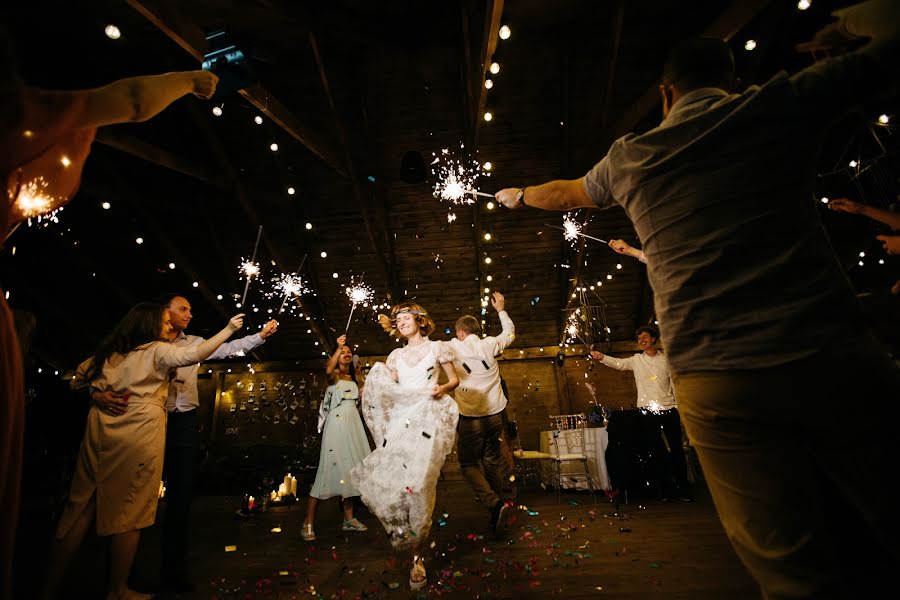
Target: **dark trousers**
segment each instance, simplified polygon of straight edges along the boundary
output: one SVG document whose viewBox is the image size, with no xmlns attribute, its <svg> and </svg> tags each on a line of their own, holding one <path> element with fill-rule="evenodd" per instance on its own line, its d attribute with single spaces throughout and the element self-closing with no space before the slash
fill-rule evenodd
<svg viewBox="0 0 900 600">
<path fill-rule="evenodd" d="M 516 487 L 513 479 L 514 467 L 506 436 L 507 428 L 507 420 L 505 410 L 497 414 L 483 417 L 467 417 L 460 415 L 458 426 L 458 453 L 461 471 L 476 495 L 477 500 L 490 511 L 498 502 L 515 501 Z"/>
<path fill-rule="evenodd" d="M 168 420 L 166 441 L 164 475 L 166 489 L 165 506 L 165 516 L 163 528 L 163 576 L 169 578 L 185 577 L 187 569 L 187 550 L 189 539 L 190 505 L 192 500 L 195 471 L 199 458 L 201 445 L 197 410 L 169 413 Z"/>
<path fill-rule="evenodd" d="M 687 494 L 689 487 L 687 476 L 687 467 L 683 444 L 683 437 L 680 416 L 677 409 L 673 408 L 660 413 L 649 412 L 643 416 L 643 435 L 646 447 L 651 454 L 651 471 L 655 474 L 655 479 L 663 489 L 661 490 L 664 495 L 668 495 L 670 486 L 674 485 L 676 493 Z"/>
</svg>

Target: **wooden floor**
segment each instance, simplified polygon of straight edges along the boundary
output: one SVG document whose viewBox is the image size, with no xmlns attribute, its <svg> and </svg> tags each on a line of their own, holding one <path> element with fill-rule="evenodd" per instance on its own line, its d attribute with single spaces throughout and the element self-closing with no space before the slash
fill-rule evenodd
<svg viewBox="0 0 900 600">
<path fill-rule="evenodd" d="M 254 598 L 535 598 L 553 596 L 568 598 L 629 598 L 742 599 L 759 598 L 757 588 L 736 557 L 721 528 L 708 495 L 701 489 L 695 503 L 634 502 L 617 506 L 601 495 L 593 505 L 587 492 L 564 493 L 559 504 L 552 493 L 535 488 L 520 493 L 521 509 L 502 540 L 487 535 L 487 514 L 475 502 L 464 480 L 440 482 L 427 564 L 430 584 L 426 590 L 411 592 L 408 587 L 408 566 L 404 557 L 394 557 L 382 528 L 363 506 L 356 513 L 371 528 L 366 533 L 342 534 L 336 499 L 321 504 L 316 526 L 318 541 L 305 544 L 299 535 L 305 507 L 301 502 L 290 510 L 272 511 L 249 518 L 238 518 L 239 499 L 232 497 L 200 497 L 195 500 L 190 559 L 198 593 L 179 597 L 231 599 Z M 64 586 L 66 598 L 102 598 L 105 552 L 103 541 L 93 537 L 86 541 Z M 152 592 L 158 585 L 160 531 L 157 525 L 145 531 L 131 579 L 135 588 Z M 226 546 L 236 546 L 236 551 L 226 552 Z M 32 568 L 41 561 L 27 561 Z"/>
</svg>

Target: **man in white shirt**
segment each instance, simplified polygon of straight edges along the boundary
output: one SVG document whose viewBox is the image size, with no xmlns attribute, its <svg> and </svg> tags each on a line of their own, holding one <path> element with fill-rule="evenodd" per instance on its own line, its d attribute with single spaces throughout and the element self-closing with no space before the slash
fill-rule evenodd
<svg viewBox="0 0 900 600">
<path fill-rule="evenodd" d="M 590 355 L 592 359 L 617 370 L 632 370 L 637 388 L 637 407 L 642 413 L 640 430 L 641 450 L 649 454 L 652 468 L 660 488 L 660 494 L 665 500 L 673 496 L 667 487 L 667 483 L 674 483 L 676 496 L 685 501 L 693 501 L 689 487 L 681 424 L 668 362 L 665 354 L 656 347 L 659 334 L 653 326 L 640 326 L 636 332 L 637 343 L 643 351 L 627 358 L 615 358 L 593 350 Z"/>
<path fill-rule="evenodd" d="M 499 336 L 480 337 L 481 327 L 477 319 L 469 314 L 456 321 L 456 338 L 450 341 L 454 354 L 454 367 L 461 383 L 454 393 L 459 410 L 458 439 L 458 453 L 461 470 L 475 493 L 477 499 L 490 513 L 491 525 L 496 535 L 501 531 L 510 513 L 516 492 L 513 475 L 513 467 L 508 450 L 504 452 L 507 419 L 505 411 L 508 399 L 504 391 L 496 357 L 515 340 L 515 327 L 505 310 L 505 299 L 501 293 L 494 292 L 491 302 L 501 321 L 502 330 Z"/>
</svg>

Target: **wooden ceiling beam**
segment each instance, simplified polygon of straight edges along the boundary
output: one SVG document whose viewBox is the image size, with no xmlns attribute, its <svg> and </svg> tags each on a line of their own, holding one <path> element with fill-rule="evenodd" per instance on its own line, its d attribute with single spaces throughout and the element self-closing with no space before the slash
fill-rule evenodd
<svg viewBox="0 0 900 600">
<path fill-rule="evenodd" d="M 220 176 L 205 166 L 194 163 L 169 151 L 130 135 L 116 128 L 101 128 L 96 137 L 96 141 L 100 144 L 173 171 L 201 181 L 219 189 L 227 189 L 226 184 Z"/>
<path fill-rule="evenodd" d="M 350 139 L 347 124 L 337 107 L 329 78 L 316 36 L 311 31 L 308 36 L 309 44 L 314 57 L 321 85 L 329 106 L 344 156 L 344 163 L 347 167 L 363 220 L 367 236 L 390 304 L 395 304 L 400 301 L 399 286 L 395 275 L 396 269 L 393 256 L 392 245 L 388 242 L 385 249 L 376 232 L 384 232 L 389 241 L 390 235 L 390 227 L 384 213 L 384 203 L 379 191 L 383 189 L 376 184 L 381 177 L 376 177 L 375 210 L 377 214 L 373 218 L 368 196 L 363 187 L 362 174 L 354 157 L 353 143 Z M 369 138 L 367 126 L 364 130 L 365 138 Z M 367 116 L 363 114 L 363 122 L 367 124 Z"/>
<path fill-rule="evenodd" d="M 260 85 L 256 85 L 238 92 L 246 99 L 287 133 L 298 141 L 340 175 L 346 177 L 347 173 L 343 164 L 337 158 L 333 149 L 322 136 L 303 123 L 273 95 Z M 185 19 L 178 3 L 161 0 L 126 0 L 129 5 L 199 62 L 204 62 L 207 46 L 206 33 L 194 24 Z"/>
<path fill-rule="evenodd" d="M 472 131 L 472 149 L 477 148 L 478 137 L 482 121 L 482 116 L 486 108 L 488 91 L 484 85 L 486 76 L 499 40 L 499 33 L 504 5 L 504 0 L 487 0 L 486 15 L 480 58 L 480 69 L 476 87 L 478 102 L 470 113 L 470 120 Z"/>
</svg>

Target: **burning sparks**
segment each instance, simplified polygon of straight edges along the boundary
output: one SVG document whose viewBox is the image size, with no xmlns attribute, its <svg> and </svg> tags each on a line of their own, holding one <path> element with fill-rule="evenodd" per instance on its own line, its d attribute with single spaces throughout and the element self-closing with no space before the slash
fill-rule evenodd
<svg viewBox="0 0 900 600">
<path fill-rule="evenodd" d="M 574 245 L 575 242 L 582 232 L 582 225 L 575 220 L 571 215 L 567 213 L 563 217 L 563 224 L 564 238 Z"/>
<path fill-rule="evenodd" d="M 45 225 L 50 222 L 58 223 L 57 213 L 62 210 L 62 207 L 54 208 L 54 204 L 61 200 L 45 193 L 49 183 L 42 177 L 38 177 L 22 185 L 15 203 L 16 206 L 24 218 L 28 219 L 29 227 L 31 223 L 31 219 L 35 218 L 38 224 L 44 221 Z"/>
<path fill-rule="evenodd" d="M 433 195 L 442 201 L 450 202 L 454 204 L 473 204 L 478 193 L 475 188 L 477 179 L 485 173 L 478 161 L 467 156 L 464 149 L 464 145 L 460 144 L 459 157 L 447 148 L 442 149 L 439 154 L 433 152 L 432 173 L 436 179 Z"/>
<path fill-rule="evenodd" d="M 374 298 L 374 292 L 371 287 L 362 282 L 354 284 L 346 288 L 346 294 L 353 304 L 359 304 L 366 305 Z"/>
<path fill-rule="evenodd" d="M 239 268 L 239 272 L 248 280 L 259 275 L 260 273 L 260 264 L 251 260 L 243 260 Z"/>
</svg>

